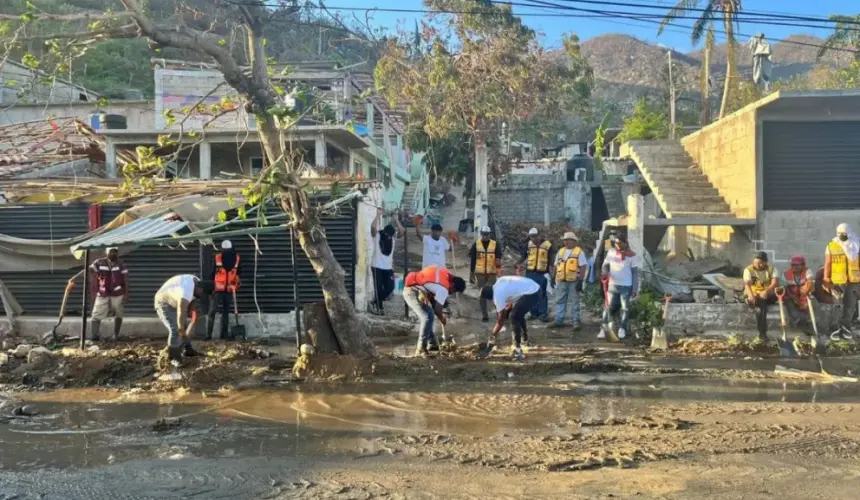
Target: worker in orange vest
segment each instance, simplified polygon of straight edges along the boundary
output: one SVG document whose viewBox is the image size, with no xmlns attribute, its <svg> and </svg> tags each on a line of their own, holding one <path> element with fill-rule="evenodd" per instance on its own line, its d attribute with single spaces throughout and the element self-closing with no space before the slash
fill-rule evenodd
<svg viewBox="0 0 860 500">
<path fill-rule="evenodd" d="M 786 290 L 786 296 L 789 300 L 785 302 L 793 326 L 797 327 L 803 322 L 809 320 L 809 306 L 808 297 L 814 292 L 815 286 L 815 276 L 812 271 L 807 267 L 805 258 L 801 255 L 795 255 L 791 258 L 790 266 L 783 274 L 783 284 Z"/>
<path fill-rule="evenodd" d="M 434 316 L 444 325 L 448 322 L 443 314 L 443 307 L 449 294 L 463 292 L 466 288 L 466 282 L 461 278 L 454 276 L 452 272 L 442 266 L 431 265 L 421 270 L 407 274 L 404 284 L 403 296 L 404 300 L 413 313 L 418 316 L 420 328 L 416 351 L 416 356 L 428 356 L 431 350 L 438 351 L 439 347 L 433 332 Z M 443 343 L 449 340 L 443 335 Z"/>
<path fill-rule="evenodd" d="M 224 240 L 221 244 L 221 252 L 216 253 L 214 261 L 214 294 L 210 299 L 210 306 L 207 321 L 207 333 L 206 340 L 212 340 L 215 315 L 220 309 L 221 317 L 220 339 L 225 340 L 230 340 L 228 328 L 233 299 L 240 284 L 239 275 L 240 256 L 233 248 L 231 240 Z"/>
</svg>

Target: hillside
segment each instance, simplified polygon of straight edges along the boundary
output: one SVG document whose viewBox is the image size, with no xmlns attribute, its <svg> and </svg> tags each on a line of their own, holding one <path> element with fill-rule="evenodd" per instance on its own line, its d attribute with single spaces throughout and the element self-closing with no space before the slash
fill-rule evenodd
<svg viewBox="0 0 860 500">
<path fill-rule="evenodd" d="M 661 92 L 668 84 L 666 75 L 667 59 L 665 48 L 622 34 L 608 34 L 592 38 L 582 43 L 582 51 L 593 69 L 598 82 L 597 92 L 601 97 L 631 101 L 638 95 L 649 92 Z M 774 65 L 773 74 L 775 79 L 786 79 L 809 72 L 818 64 L 844 65 L 850 62 L 850 54 L 842 52 L 828 52 L 820 61 L 817 57 L 818 45 L 823 44 L 823 39 L 807 35 L 792 35 L 784 41 L 772 44 Z M 693 92 L 697 91 L 703 53 L 699 50 L 687 54 L 674 52 L 676 83 L 682 91 Z M 715 81 L 721 82 L 725 73 L 726 45 L 716 46 L 711 55 L 711 70 Z M 738 60 L 742 74 L 750 74 L 752 61 L 745 39 L 738 47 Z"/>
</svg>

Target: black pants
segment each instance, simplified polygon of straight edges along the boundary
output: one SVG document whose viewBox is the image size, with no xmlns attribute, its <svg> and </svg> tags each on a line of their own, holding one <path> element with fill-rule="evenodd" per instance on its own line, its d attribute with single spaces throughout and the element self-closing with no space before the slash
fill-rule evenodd
<svg viewBox="0 0 860 500">
<path fill-rule="evenodd" d="M 763 338 L 766 337 L 767 331 L 767 314 L 769 306 L 774 303 L 774 299 L 771 297 L 764 299 L 757 297 L 751 306 L 755 312 L 757 325 L 759 336 Z"/>
<path fill-rule="evenodd" d="M 220 338 L 225 339 L 229 338 L 228 331 L 230 314 L 232 313 L 232 300 L 233 296 L 232 292 L 216 292 L 210 298 L 210 305 L 207 320 L 207 338 L 211 338 L 213 333 L 215 316 L 217 312 L 221 312 L 220 331 Z"/>
<path fill-rule="evenodd" d="M 538 302 L 541 296 L 541 290 L 532 294 L 520 297 L 514 304 L 510 313 L 510 319 L 512 324 L 513 334 L 513 340 L 515 347 L 520 348 L 522 341 L 528 341 L 528 335 L 526 321 L 526 316 Z"/>
<path fill-rule="evenodd" d="M 393 270 L 389 270 L 372 267 L 372 272 L 375 288 L 375 296 L 373 302 L 381 311 L 383 308 L 383 302 L 393 293 L 395 285 L 394 278 L 394 274 Z"/>
</svg>

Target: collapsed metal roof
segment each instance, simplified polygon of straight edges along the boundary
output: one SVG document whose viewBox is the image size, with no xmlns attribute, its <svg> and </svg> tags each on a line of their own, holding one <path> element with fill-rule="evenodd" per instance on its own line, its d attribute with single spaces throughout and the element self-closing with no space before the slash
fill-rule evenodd
<svg viewBox="0 0 860 500">
<path fill-rule="evenodd" d="M 139 244 L 144 241 L 171 236 L 188 227 L 189 223 L 181 220 L 176 220 L 175 216 L 170 215 L 160 218 L 142 218 L 125 225 L 99 235 L 71 247 L 72 253 L 82 250 L 100 249 Z"/>
</svg>

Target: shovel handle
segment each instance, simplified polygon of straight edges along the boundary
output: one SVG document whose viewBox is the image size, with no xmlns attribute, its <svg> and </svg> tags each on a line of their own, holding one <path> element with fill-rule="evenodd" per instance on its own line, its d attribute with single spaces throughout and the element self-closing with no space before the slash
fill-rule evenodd
<svg viewBox="0 0 860 500">
<path fill-rule="evenodd" d="M 784 300 L 785 292 L 784 288 L 779 287 L 775 291 L 778 300 L 781 324 L 781 328 L 782 326 L 783 330 L 786 326 L 784 307 Z M 785 336 L 784 331 L 783 332 L 783 336 Z"/>
<path fill-rule="evenodd" d="M 232 302 L 233 302 L 234 315 L 238 318 L 238 309 L 236 297 L 236 290 L 234 287 L 231 291 L 233 300 Z"/>
</svg>

